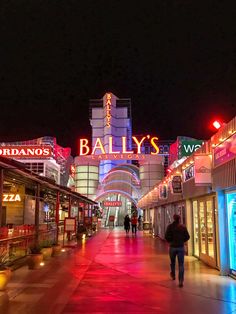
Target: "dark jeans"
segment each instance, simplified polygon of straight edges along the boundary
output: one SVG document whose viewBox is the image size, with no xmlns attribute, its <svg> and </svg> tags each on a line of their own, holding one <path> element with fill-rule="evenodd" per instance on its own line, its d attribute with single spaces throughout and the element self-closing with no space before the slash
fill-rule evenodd
<svg viewBox="0 0 236 314">
<path fill-rule="evenodd" d="M 132 233 L 135 233 L 136 235 L 137 229 L 137 225 L 135 224 L 136 225 L 132 225 Z"/>
<path fill-rule="evenodd" d="M 125 226 L 126 233 L 129 233 L 130 229 L 130 226 Z"/>
<path fill-rule="evenodd" d="M 170 266 L 171 268 L 171 272 L 174 277 L 175 277 L 175 271 L 176 255 L 178 259 L 179 275 L 179 281 L 184 281 L 184 257 L 185 253 L 184 251 L 184 247 L 180 247 L 174 248 L 175 247 L 170 247 L 169 250 L 169 254 L 171 262 Z"/>
</svg>

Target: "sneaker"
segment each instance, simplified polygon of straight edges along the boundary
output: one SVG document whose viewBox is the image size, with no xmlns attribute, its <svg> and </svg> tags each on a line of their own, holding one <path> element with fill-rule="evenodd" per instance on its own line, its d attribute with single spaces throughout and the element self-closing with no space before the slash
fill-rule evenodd
<svg viewBox="0 0 236 314">
<path fill-rule="evenodd" d="M 175 280 L 175 275 L 171 272 L 170 273 L 170 277 L 173 279 L 171 280 Z"/>
</svg>

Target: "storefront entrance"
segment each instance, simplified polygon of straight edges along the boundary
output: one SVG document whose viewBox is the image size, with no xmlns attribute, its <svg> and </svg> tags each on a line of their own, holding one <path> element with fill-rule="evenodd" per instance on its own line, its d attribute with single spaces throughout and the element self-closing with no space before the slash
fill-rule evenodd
<svg viewBox="0 0 236 314">
<path fill-rule="evenodd" d="M 217 266 L 216 238 L 215 221 L 216 221 L 215 216 L 215 197 L 210 197 L 202 199 L 192 201 L 193 215 L 193 239 L 194 255 L 202 260 L 206 263 L 213 267 Z"/>
</svg>

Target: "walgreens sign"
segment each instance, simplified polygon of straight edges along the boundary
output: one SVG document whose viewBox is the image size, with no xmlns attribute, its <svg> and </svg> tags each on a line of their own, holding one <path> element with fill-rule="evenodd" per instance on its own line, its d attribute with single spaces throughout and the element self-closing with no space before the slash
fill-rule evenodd
<svg viewBox="0 0 236 314">
<path fill-rule="evenodd" d="M 32 146 L 8 146 L 0 147 L 0 156 L 4 157 L 13 158 L 47 158 L 52 157 L 52 150 L 50 146 L 48 145 L 40 145 L 34 146 L 36 145 Z"/>
</svg>

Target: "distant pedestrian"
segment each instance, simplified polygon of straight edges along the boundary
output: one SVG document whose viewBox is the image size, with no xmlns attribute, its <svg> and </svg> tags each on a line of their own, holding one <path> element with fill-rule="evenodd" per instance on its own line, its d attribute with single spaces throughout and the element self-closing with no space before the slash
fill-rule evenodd
<svg viewBox="0 0 236 314">
<path fill-rule="evenodd" d="M 138 220 L 138 230 L 142 230 L 142 219 L 141 215 L 139 215 Z"/>
<path fill-rule="evenodd" d="M 130 219 L 128 214 L 127 214 L 124 219 L 124 228 L 126 232 L 126 234 L 128 234 L 130 230 Z"/>
<path fill-rule="evenodd" d="M 176 255 L 178 259 L 179 274 L 179 287 L 183 287 L 184 277 L 184 258 L 185 252 L 184 247 L 184 243 L 190 239 L 190 237 L 186 227 L 184 225 L 180 224 L 180 216 L 176 214 L 173 216 L 174 222 L 170 224 L 169 224 L 166 230 L 165 237 L 170 246 L 169 249 L 169 253 L 171 264 L 170 263 L 171 270 L 170 275 L 173 280 L 175 280 L 175 271 Z"/>
<path fill-rule="evenodd" d="M 137 224 L 138 220 L 136 215 L 132 215 L 131 219 L 132 233 L 133 234 L 137 235 L 136 234 L 137 230 Z"/>
</svg>

